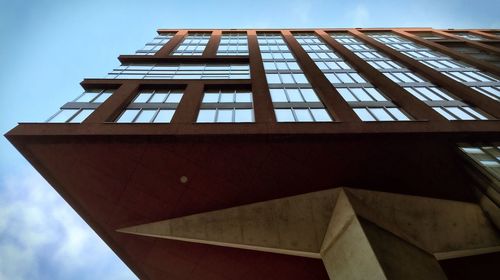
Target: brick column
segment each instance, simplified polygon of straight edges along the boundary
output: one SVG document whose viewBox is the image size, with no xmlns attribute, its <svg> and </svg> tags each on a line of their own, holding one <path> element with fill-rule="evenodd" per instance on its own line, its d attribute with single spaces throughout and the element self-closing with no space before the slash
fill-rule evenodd
<svg viewBox="0 0 500 280">
<path fill-rule="evenodd" d="M 465 62 L 476 67 L 481 70 L 491 73 L 500 77 L 500 69 L 496 66 L 491 64 L 471 57 L 467 55 L 462 54 L 456 51 L 435 42 L 425 40 L 417 36 L 406 31 L 400 30 L 393 30 L 393 32 L 400 36 L 415 42 L 418 44 L 425 46 L 442 53 L 447 55 L 458 60 Z M 463 40 L 463 38 L 460 39 Z"/>
<path fill-rule="evenodd" d="M 273 106 L 267 81 L 258 43 L 256 31 L 254 30 L 248 30 L 247 32 L 249 53 L 249 59 L 251 79 L 253 97 L 255 118 L 255 123 L 272 123 L 276 122 Z"/>
<path fill-rule="evenodd" d="M 409 69 L 425 77 L 426 79 L 450 92 L 459 98 L 468 103 L 479 108 L 496 118 L 500 118 L 500 104 L 465 85 L 417 61 L 381 43 L 357 30 L 348 30 L 351 34 L 392 58 L 403 64 Z"/>
<path fill-rule="evenodd" d="M 191 82 L 187 85 L 180 103 L 177 108 L 171 123 L 188 123 L 186 124 L 194 123 L 198 114 L 199 109 L 204 89 L 204 85 L 201 81 L 199 82 Z"/>
<path fill-rule="evenodd" d="M 179 43 L 181 43 L 188 32 L 187 30 L 181 30 L 176 33 L 176 35 L 172 38 L 158 51 L 156 53 L 153 57 L 165 57 L 169 56 L 172 51 L 177 47 Z"/>
<path fill-rule="evenodd" d="M 330 82 L 309 56 L 305 50 L 303 49 L 290 31 L 284 30 L 286 31 L 282 31 L 282 35 L 295 57 L 302 70 L 312 86 L 330 113 L 332 114 L 336 121 L 351 122 L 362 122 L 354 112 L 350 106 L 342 97 L 338 91 L 334 88 Z"/>
<path fill-rule="evenodd" d="M 325 32 L 317 29 L 316 34 L 323 39 L 323 41 L 331 47 L 337 52 L 372 84 L 379 89 L 396 104 L 416 119 L 419 120 L 446 120 L 440 115 L 423 102 L 413 96 L 396 83 L 387 77 L 347 48 L 335 40 Z"/>
<path fill-rule="evenodd" d="M 213 30 L 212 33 L 208 43 L 203 53 L 203 56 L 206 57 L 215 57 L 217 52 L 218 47 L 220 42 L 222 31 L 220 30 Z"/>
<path fill-rule="evenodd" d="M 125 81 L 119 88 L 115 90 L 111 96 L 102 104 L 88 117 L 82 123 L 97 123 L 110 122 L 114 121 L 127 106 L 132 100 L 136 95 L 139 89 L 140 83 L 139 81 Z"/>
</svg>

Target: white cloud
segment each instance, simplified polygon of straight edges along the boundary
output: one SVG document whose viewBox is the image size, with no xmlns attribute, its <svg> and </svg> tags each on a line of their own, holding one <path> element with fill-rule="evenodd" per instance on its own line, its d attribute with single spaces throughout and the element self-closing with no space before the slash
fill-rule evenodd
<svg viewBox="0 0 500 280">
<path fill-rule="evenodd" d="M 114 254 L 107 246 L 34 169 L 26 169 L 2 174 L 0 181 L 0 279 L 11 279 L 15 280 L 34 279 L 133 279 L 136 278 L 130 271 Z"/>
</svg>

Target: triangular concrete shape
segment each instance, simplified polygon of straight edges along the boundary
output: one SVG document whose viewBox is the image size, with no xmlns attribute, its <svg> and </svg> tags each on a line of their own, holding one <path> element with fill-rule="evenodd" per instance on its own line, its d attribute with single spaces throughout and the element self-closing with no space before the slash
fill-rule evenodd
<svg viewBox="0 0 500 280">
<path fill-rule="evenodd" d="M 405 257 L 407 263 L 416 262 L 414 268 L 434 279 L 445 279 L 436 258 L 478 254 L 487 252 L 500 251 L 500 238 L 478 205 L 470 203 L 346 188 L 332 189 L 203 213 L 119 229 L 123 233 L 237 248 L 322 259 L 331 278 L 344 279 L 342 275 L 359 275 L 360 279 L 376 275 L 378 279 L 396 279 L 403 276 L 412 278 L 400 269 L 394 256 Z M 387 248 L 376 242 L 388 242 L 393 244 Z M 363 269 L 355 268 L 357 263 L 363 265 Z"/>
</svg>

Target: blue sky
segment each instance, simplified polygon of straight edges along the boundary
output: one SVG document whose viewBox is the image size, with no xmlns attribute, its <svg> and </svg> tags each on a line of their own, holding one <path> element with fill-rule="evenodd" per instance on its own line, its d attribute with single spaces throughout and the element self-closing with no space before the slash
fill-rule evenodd
<svg viewBox="0 0 500 280">
<path fill-rule="evenodd" d="M 434 1 L 340 1 L 336 0 L 314 1 L 235 1 L 125 1 L 94 1 L 0 0 L 0 132 L 5 133 L 19 122 L 43 121 L 57 110 L 60 105 L 82 93 L 79 84 L 84 77 L 100 77 L 118 64 L 116 57 L 120 54 L 132 53 L 153 37 L 157 28 L 222 28 L 351 27 L 395 27 L 474 28 L 500 28 L 500 1 Z M 133 274 L 3 137 L 0 141 L 0 280 L 7 279 L 134 279 Z"/>
</svg>

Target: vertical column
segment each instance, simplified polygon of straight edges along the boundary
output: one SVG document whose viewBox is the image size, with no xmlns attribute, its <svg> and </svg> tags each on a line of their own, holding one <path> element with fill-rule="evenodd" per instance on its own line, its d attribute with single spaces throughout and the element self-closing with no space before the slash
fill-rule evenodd
<svg viewBox="0 0 500 280">
<path fill-rule="evenodd" d="M 304 74 L 328 110 L 334 117 L 336 121 L 351 122 L 362 122 L 354 112 L 347 102 L 343 99 L 339 92 L 332 86 L 330 82 L 293 36 L 291 32 L 287 30 L 283 30 L 282 35 L 285 41 L 294 55 Z"/>
<path fill-rule="evenodd" d="M 169 56 L 172 51 L 176 48 L 179 43 L 181 43 L 185 36 L 187 35 L 188 31 L 186 30 L 181 30 L 176 33 L 176 35 L 172 38 L 158 51 L 156 53 L 153 57 L 165 57 Z"/>
<path fill-rule="evenodd" d="M 203 53 L 203 56 L 206 57 L 215 57 L 217 52 L 217 51 L 221 38 L 222 31 L 220 30 L 213 30 L 212 33 L 208 43 Z"/>
<path fill-rule="evenodd" d="M 322 30 L 316 30 L 315 33 L 320 37 L 331 47 L 343 57 L 373 85 L 378 88 L 396 104 L 418 120 L 445 120 L 442 116 L 433 110 L 426 104 L 407 92 L 399 85 L 388 78 L 372 66 L 341 44 L 335 40 L 328 34 Z"/>
<path fill-rule="evenodd" d="M 192 82 L 187 85 L 184 91 L 184 93 L 180 103 L 177 108 L 171 123 L 186 123 L 190 124 L 195 122 L 199 109 L 201 100 L 203 95 L 204 88 L 204 84 L 201 82 Z"/>
<path fill-rule="evenodd" d="M 137 93 L 140 87 L 140 83 L 135 81 L 125 81 L 118 89 L 114 91 L 112 95 L 102 104 L 88 117 L 82 123 L 97 123 L 110 122 L 116 119 L 125 107 L 130 103 Z"/>
<path fill-rule="evenodd" d="M 466 55 L 462 54 L 444 46 L 437 43 L 431 41 L 425 40 L 417 36 L 406 31 L 394 29 L 393 32 L 398 35 L 422 45 L 443 53 L 455 59 L 460 60 L 476 67 L 481 70 L 491 73 L 495 75 L 500 76 L 500 69 L 494 65 L 478 60 Z M 463 38 L 460 39 L 463 40 Z"/>
<path fill-rule="evenodd" d="M 407 68 L 420 74 L 433 83 L 441 87 L 450 92 L 465 102 L 477 107 L 496 118 L 500 118 L 500 105 L 495 101 L 479 93 L 465 85 L 411 58 L 379 42 L 357 30 L 351 29 L 347 31 L 357 38 L 363 41 L 384 53 L 390 57 L 405 65 Z"/>
<path fill-rule="evenodd" d="M 247 33 L 248 41 L 249 59 L 251 79 L 253 99 L 254 103 L 255 123 L 272 123 L 276 122 L 276 119 L 268 85 L 258 43 L 256 31 L 254 30 L 248 30 Z"/>
</svg>

